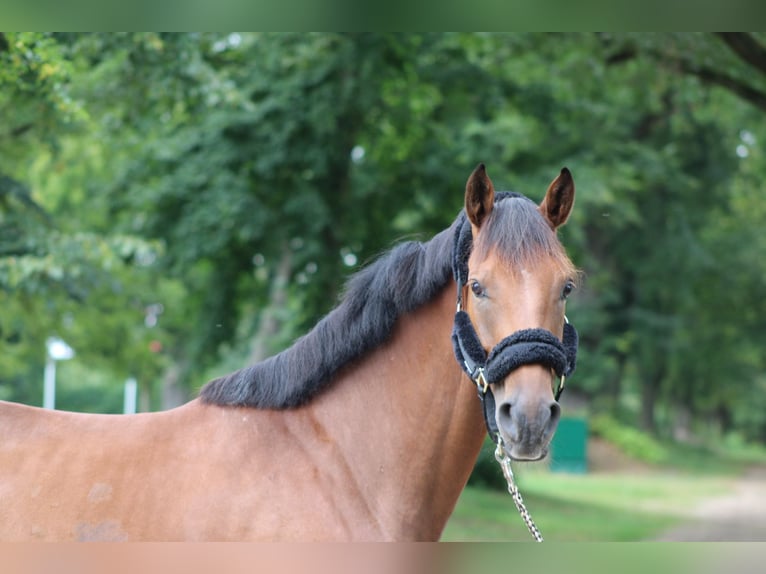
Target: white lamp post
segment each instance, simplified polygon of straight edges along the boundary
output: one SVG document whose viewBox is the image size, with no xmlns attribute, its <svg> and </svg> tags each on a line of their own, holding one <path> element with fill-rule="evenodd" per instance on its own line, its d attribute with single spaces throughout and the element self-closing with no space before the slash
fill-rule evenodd
<svg viewBox="0 0 766 574">
<path fill-rule="evenodd" d="M 44 385 L 43 408 L 50 409 L 55 409 L 55 389 L 56 361 L 64 360 L 68 360 L 74 357 L 74 350 L 61 339 L 55 337 L 51 337 L 46 340 L 46 364 L 44 374 Z"/>
<path fill-rule="evenodd" d="M 130 377 L 125 381 L 124 392 L 124 414 L 135 414 L 137 410 L 137 381 L 134 377 Z"/>
</svg>

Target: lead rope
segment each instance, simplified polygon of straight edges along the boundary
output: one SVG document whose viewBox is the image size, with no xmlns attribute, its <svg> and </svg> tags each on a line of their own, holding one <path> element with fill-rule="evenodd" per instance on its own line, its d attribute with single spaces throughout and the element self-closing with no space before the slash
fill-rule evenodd
<svg viewBox="0 0 766 574">
<path fill-rule="evenodd" d="M 511 466 L 511 459 L 506 456 L 503 446 L 503 439 L 498 435 L 497 446 L 495 452 L 495 458 L 499 464 L 502 470 L 508 486 L 508 490 L 521 517 L 536 542 L 543 542 L 543 538 L 539 530 L 532 519 L 531 516 L 524 503 L 520 492 L 515 483 L 513 472 Z"/>
</svg>

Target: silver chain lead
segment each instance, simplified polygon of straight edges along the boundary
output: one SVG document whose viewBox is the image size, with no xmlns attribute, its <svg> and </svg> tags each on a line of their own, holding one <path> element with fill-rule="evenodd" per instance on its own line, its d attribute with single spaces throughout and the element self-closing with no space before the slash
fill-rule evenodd
<svg viewBox="0 0 766 574">
<path fill-rule="evenodd" d="M 532 519 L 530 514 L 525 506 L 520 492 L 514 481 L 514 476 L 511 467 L 511 459 L 505 455 L 502 438 L 498 437 L 497 446 L 495 452 L 495 458 L 500 465 L 508 486 L 508 490 L 521 517 L 536 542 L 543 542 L 543 538 L 539 530 Z"/>
</svg>

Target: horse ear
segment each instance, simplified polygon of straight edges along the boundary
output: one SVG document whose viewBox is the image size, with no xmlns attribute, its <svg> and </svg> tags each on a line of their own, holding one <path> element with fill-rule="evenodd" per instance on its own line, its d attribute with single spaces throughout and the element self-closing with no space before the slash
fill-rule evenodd
<svg viewBox="0 0 766 574">
<path fill-rule="evenodd" d="M 471 174 L 466 184 L 465 199 L 465 211 L 471 223 L 475 229 L 480 228 L 493 209 L 494 205 L 494 187 L 490 179 L 486 173 L 485 165 L 481 162 Z"/>
<path fill-rule="evenodd" d="M 565 166 L 556 178 L 551 183 L 546 193 L 545 197 L 539 206 L 539 210 L 548 222 L 552 229 L 555 230 L 566 222 L 569 216 L 574 203 L 575 191 L 574 181 L 569 170 Z"/>
</svg>

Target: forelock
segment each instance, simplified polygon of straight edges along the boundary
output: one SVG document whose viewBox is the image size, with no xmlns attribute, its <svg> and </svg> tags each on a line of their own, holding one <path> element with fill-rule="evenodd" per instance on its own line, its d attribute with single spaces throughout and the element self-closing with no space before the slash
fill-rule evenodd
<svg viewBox="0 0 766 574">
<path fill-rule="evenodd" d="M 474 243 L 475 256 L 483 261 L 491 252 L 512 269 L 533 267 L 548 259 L 552 259 L 559 267 L 562 273 L 576 277 L 578 272 L 567 255 L 556 234 L 547 223 L 534 202 L 525 197 L 509 197 L 496 203 L 492 212 L 480 231 Z"/>
</svg>

